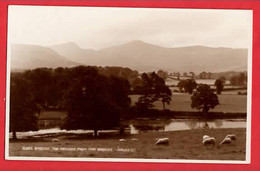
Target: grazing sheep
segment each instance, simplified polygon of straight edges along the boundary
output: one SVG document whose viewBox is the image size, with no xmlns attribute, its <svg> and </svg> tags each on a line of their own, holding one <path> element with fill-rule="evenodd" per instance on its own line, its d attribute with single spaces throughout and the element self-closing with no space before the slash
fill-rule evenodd
<svg viewBox="0 0 260 171">
<path fill-rule="evenodd" d="M 207 138 L 203 139 L 202 143 L 205 145 L 211 145 L 209 144 L 214 145 L 215 145 L 215 138 L 213 137 L 205 137 Z"/>
<path fill-rule="evenodd" d="M 207 135 L 204 135 L 203 137 L 203 141 L 204 140 L 208 138 L 211 138 Z"/>
<path fill-rule="evenodd" d="M 133 141 L 138 141 L 138 139 L 134 138 L 130 139 Z"/>
<path fill-rule="evenodd" d="M 126 139 L 119 139 L 120 142 L 126 142 Z"/>
<path fill-rule="evenodd" d="M 52 142 L 60 142 L 59 139 L 55 138 L 56 139 L 52 139 Z"/>
<path fill-rule="evenodd" d="M 227 137 L 225 137 L 223 141 L 221 141 L 220 145 L 227 144 L 231 144 L 231 138 Z"/>
<path fill-rule="evenodd" d="M 234 134 L 230 134 L 226 136 L 226 138 L 230 138 L 232 140 L 236 140 L 236 135 Z"/>
<path fill-rule="evenodd" d="M 158 138 L 160 139 L 156 139 L 156 141 L 155 145 L 169 145 L 169 138 Z"/>
</svg>

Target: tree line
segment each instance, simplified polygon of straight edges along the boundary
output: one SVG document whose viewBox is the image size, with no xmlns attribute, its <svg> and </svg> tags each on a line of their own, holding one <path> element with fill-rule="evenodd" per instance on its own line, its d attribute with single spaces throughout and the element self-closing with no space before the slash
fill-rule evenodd
<svg viewBox="0 0 260 171">
<path fill-rule="evenodd" d="M 39 68 L 31 70 L 27 70 L 21 73 L 11 73 L 10 100 L 10 130 L 13 134 L 13 138 L 17 139 L 16 132 L 21 131 L 37 130 L 37 119 L 42 111 L 47 110 L 63 110 L 67 112 L 67 117 L 63 128 L 68 130 L 75 129 L 89 129 L 94 130 L 95 137 L 98 130 L 120 127 L 120 118 L 124 115 L 128 113 L 131 101 L 129 95 L 133 86 L 138 87 L 142 94 L 136 106 L 140 107 L 152 105 L 153 102 L 160 100 L 165 110 L 165 103 L 170 103 L 171 97 L 171 90 L 165 85 L 165 81 L 155 73 L 149 74 L 143 73 L 140 79 L 137 73 L 126 68 L 114 67 L 103 67 L 79 66 L 72 68 L 58 68 L 54 69 L 48 68 Z M 129 79 L 139 79 L 138 84 L 134 84 L 130 85 Z M 144 99 L 150 97 L 148 105 Z"/>
<path fill-rule="evenodd" d="M 54 109 L 67 111 L 67 118 L 64 127 L 66 129 L 93 129 L 96 135 L 98 129 L 107 129 L 113 127 L 119 126 L 120 115 L 125 112 L 130 105 L 130 99 L 128 96 L 130 89 L 129 80 L 111 75 L 107 76 L 100 73 L 97 67 L 92 67 L 78 66 L 80 67 L 68 68 L 60 68 L 54 69 L 44 68 L 40 68 L 32 70 L 28 70 L 22 73 L 11 73 L 10 100 L 10 131 L 13 132 L 13 138 L 16 139 L 16 131 L 22 131 L 37 130 L 37 118 L 41 112 L 40 111 Z"/>
<path fill-rule="evenodd" d="M 67 112 L 67 117 L 63 128 L 68 130 L 79 129 L 87 129 L 94 130 L 94 135 L 97 136 L 97 131 L 101 130 L 121 127 L 120 120 L 123 116 L 129 114 L 131 101 L 129 97 L 130 93 L 136 93 L 140 95 L 134 107 L 137 113 L 147 113 L 153 106 L 154 102 L 161 101 L 163 111 L 166 110 L 165 104 L 170 104 L 172 99 L 172 92 L 169 87 L 165 83 L 165 79 L 161 77 L 166 75 L 162 72 L 143 73 L 139 78 L 139 74 L 127 68 L 117 67 L 103 67 L 79 66 L 71 68 L 58 68 L 54 69 L 46 68 L 39 68 L 19 73 L 11 73 L 10 96 L 10 131 L 13 132 L 13 138 L 16 139 L 16 131 L 22 131 L 37 130 L 37 118 L 43 110 L 63 110 Z M 217 96 L 209 86 L 204 84 L 198 84 L 192 79 L 188 79 L 179 81 L 178 86 L 180 90 L 192 94 L 191 99 L 191 107 L 199 110 L 205 113 L 219 104 Z M 221 92 L 223 88 L 223 81 L 216 80 L 215 85 Z"/>
</svg>

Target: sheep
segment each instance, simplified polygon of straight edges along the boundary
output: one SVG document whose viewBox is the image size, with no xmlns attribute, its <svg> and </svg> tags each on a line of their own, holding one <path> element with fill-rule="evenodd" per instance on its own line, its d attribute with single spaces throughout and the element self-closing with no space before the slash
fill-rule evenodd
<svg viewBox="0 0 260 171">
<path fill-rule="evenodd" d="M 53 141 L 51 142 L 60 142 L 59 139 L 55 138 L 51 140 Z"/>
<path fill-rule="evenodd" d="M 220 142 L 220 145 L 227 144 L 231 144 L 231 138 L 227 137 L 225 137 L 223 141 Z"/>
<path fill-rule="evenodd" d="M 210 145 L 215 145 L 215 138 L 213 137 L 205 137 L 207 138 L 203 139 L 202 143 L 205 145 L 207 145 L 212 144 Z"/>
<path fill-rule="evenodd" d="M 204 140 L 208 138 L 211 138 L 207 135 L 204 135 L 203 137 L 203 141 Z"/>
<path fill-rule="evenodd" d="M 155 145 L 169 145 L 169 138 L 158 138 L 160 139 L 156 139 L 156 141 Z"/>
<path fill-rule="evenodd" d="M 138 139 L 134 138 L 130 139 L 133 141 L 138 141 Z"/>
<path fill-rule="evenodd" d="M 120 142 L 126 142 L 126 139 L 119 139 Z"/>
<path fill-rule="evenodd" d="M 226 136 L 226 138 L 230 138 L 232 140 L 236 140 L 236 135 L 234 134 L 230 134 Z"/>
</svg>

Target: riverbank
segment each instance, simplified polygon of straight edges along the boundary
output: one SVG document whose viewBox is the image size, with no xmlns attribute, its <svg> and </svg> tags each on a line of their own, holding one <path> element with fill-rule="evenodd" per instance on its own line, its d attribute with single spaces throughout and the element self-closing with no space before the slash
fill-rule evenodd
<svg viewBox="0 0 260 171">
<path fill-rule="evenodd" d="M 10 140 L 9 149 L 10 156 L 50 157 L 72 157 L 95 158 L 133 158 L 156 159 L 186 159 L 209 160 L 245 160 L 246 146 L 246 128 L 230 128 L 228 129 L 199 129 L 180 131 L 158 132 L 151 132 L 120 136 L 117 133 L 113 134 L 101 134 L 99 137 L 95 138 L 90 134 L 80 135 L 67 135 L 56 137 L 38 138 L 14 141 Z M 220 141 L 228 134 L 237 134 L 237 140 L 232 142 L 230 145 L 219 146 Z M 205 147 L 202 143 L 202 136 L 205 134 L 216 138 L 216 145 Z M 156 138 L 161 138 L 167 136 L 170 140 L 170 146 L 157 146 L 154 144 Z M 52 142 L 52 138 L 58 138 L 60 142 Z M 123 138 L 127 141 L 118 141 Z M 138 139 L 137 141 L 132 141 L 133 138 Z"/>
</svg>

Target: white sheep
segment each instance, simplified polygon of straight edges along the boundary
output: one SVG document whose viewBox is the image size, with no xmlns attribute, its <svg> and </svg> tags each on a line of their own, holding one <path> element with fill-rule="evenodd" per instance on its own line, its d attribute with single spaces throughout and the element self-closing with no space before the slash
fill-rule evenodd
<svg viewBox="0 0 260 171">
<path fill-rule="evenodd" d="M 202 143 L 205 145 L 210 145 L 208 144 L 215 145 L 215 138 L 213 137 L 206 137 L 205 139 L 204 137 Z"/>
<path fill-rule="evenodd" d="M 138 141 L 138 139 L 137 138 L 133 138 L 130 140 L 134 141 Z"/>
<path fill-rule="evenodd" d="M 224 140 L 220 142 L 220 145 L 227 144 L 231 144 L 231 138 L 227 137 L 226 137 L 223 139 Z"/>
<path fill-rule="evenodd" d="M 126 139 L 119 139 L 120 142 L 126 142 Z"/>
<path fill-rule="evenodd" d="M 55 138 L 51 140 L 53 141 L 51 142 L 60 142 L 59 139 Z"/>
<path fill-rule="evenodd" d="M 169 145 L 169 138 L 160 138 L 156 139 L 156 141 L 155 145 Z"/>
<path fill-rule="evenodd" d="M 203 137 L 203 141 L 204 140 L 208 138 L 211 138 L 207 135 L 204 135 Z"/>
<path fill-rule="evenodd" d="M 230 138 L 232 140 L 236 140 L 236 135 L 234 134 L 230 134 L 226 136 L 226 138 Z"/>
</svg>

